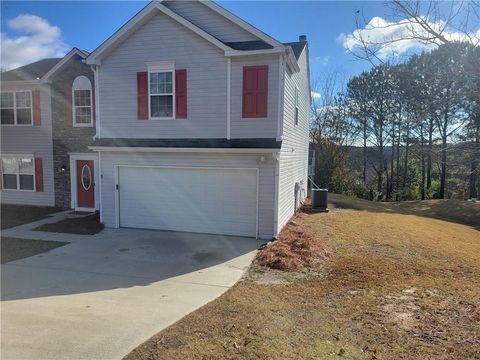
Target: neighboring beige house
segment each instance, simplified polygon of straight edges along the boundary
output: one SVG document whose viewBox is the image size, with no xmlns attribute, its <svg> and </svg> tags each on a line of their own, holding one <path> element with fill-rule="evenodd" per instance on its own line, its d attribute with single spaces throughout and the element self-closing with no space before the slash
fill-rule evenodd
<svg viewBox="0 0 480 360">
<path fill-rule="evenodd" d="M 95 133 L 94 88 L 92 68 L 83 62 L 89 53 L 74 48 L 62 58 L 45 59 L 0 74 L 1 92 L 1 164 L 0 168 L 2 184 L 0 193 L 2 203 L 23 205 L 54 206 L 79 210 L 94 211 L 98 208 L 98 200 L 95 196 L 96 170 L 95 172 L 97 154 L 87 148 L 92 143 Z"/>
</svg>

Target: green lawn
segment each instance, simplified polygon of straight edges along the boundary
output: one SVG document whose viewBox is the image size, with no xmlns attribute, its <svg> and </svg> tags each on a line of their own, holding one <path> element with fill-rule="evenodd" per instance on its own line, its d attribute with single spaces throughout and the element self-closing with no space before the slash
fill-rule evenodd
<svg viewBox="0 0 480 360">
<path fill-rule="evenodd" d="M 46 218 L 50 214 L 60 211 L 60 209 L 53 207 L 22 206 L 18 205 L 9 205 L 1 204 L 1 229 L 5 229 L 17 226 L 39 220 Z"/>
<path fill-rule="evenodd" d="M 1 247 L 1 264 L 16 260 L 28 257 L 52 250 L 52 249 L 69 244 L 66 242 L 35 240 L 21 239 L 15 238 L 3 237 L 0 239 Z"/>
</svg>

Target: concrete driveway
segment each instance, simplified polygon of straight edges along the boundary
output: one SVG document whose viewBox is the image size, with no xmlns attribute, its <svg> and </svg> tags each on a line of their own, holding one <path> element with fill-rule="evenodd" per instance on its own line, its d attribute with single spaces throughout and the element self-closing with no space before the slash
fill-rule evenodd
<svg viewBox="0 0 480 360">
<path fill-rule="evenodd" d="M 245 269 L 250 263 L 259 243 L 256 239 L 208 235 L 126 229 L 106 229 L 102 233 L 92 236 L 64 235 L 63 239 L 72 243 L 46 253 L 1 265 L 1 359 L 118 359 L 160 330 L 175 322 L 187 314 L 219 296 L 240 279 Z M 56 234 L 55 240 L 62 240 Z"/>
</svg>

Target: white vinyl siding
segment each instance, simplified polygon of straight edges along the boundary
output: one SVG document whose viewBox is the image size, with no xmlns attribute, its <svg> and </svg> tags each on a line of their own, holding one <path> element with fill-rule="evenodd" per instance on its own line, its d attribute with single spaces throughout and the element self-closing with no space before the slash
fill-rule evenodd
<svg viewBox="0 0 480 360">
<path fill-rule="evenodd" d="M 310 103 L 307 64 L 306 51 L 304 50 L 298 61 L 300 72 L 292 74 L 286 72 L 285 77 L 283 138 L 279 164 L 279 191 L 278 220 L 279 230 L 285 225 L 294 213 L 295 209 L 295 183 L 302 183 L 302 187 L 299 201 L 302 201 L 306 194 L 308 170 L 309 119 Z M 297 88 L 298 90 L 298 125 L 295 124 L 295 94 Z"/>
<path fill-rule="evenodd" d="M 248 32 L 216 12 L 204 5 L 196 1 L 168 1 L 161 3 L 163 4 L 193 24 L 220 40 L 224 42 L 250 41 L 259 39 L 252 34 Z"/>
<path fill-rule="evenodd" d="M 257 56 L 251 57 L 233 58 L 231 64 L 231 77 L 231 97 L 232 101 L 231 108 L 231 138 L 275 138 L 277 135 L 278 122 L 279 80 L 279 55 L 271 56 Z M 268 65 L 268 86 L 267 109 L 267 117 L 261 118 L 242 118 L 243 80 L 243 70 L 244 66 L 257 66 L 259 65 Z"/>
<path fill-rule="evenodd" d="M 31 92 L 37 87 L 40 91 L 41 126 L 3 126 L 1 129 L 1 148 L 2 158 L 11 155 L 30 155 L 36 158 L 42 158 L 44 192 L 26 191 L 1 191 L 1 202 L 7 204 L 31 205 L 44 206 L 54 206 L 53 156 L 50 88 L 48 85 L 28 85 L 28 91 Z M 25 90 L 25 85 L 10 85 L 6 82 L 1 83 L 1 91 L 21 91 Z"/>
<path fill-rule="evenodd" d="M 268 159 L 262 164 L 257 164 L 257 158 L 263 155 L 247 154 L 235 154 L 175 153 L 151 153 L 119 152 L 101 152 L 102 195 L 102 219 L 107 227 L 116 227 L 115 202 L 116 193 L 115 182 L 115 165 L 129 166 L 195 167 L 222 168 L 258 168 L 259 175 L 258 196 L 259 205 L 258 210 L 258 233 L 260 238 L 272 239 L 274 230 L 274 209 L 275 187 L 275 160 L 262 154 Z M 233 185 L 232 192 L 236 191 Z"/>
<path fill-rule="evenodd" d="M 159 12 L 103 59 L 99 72 L 99 87 L 101 130 L 102 137 L 134 138 L 226 138 L 226 110 L 227 106 L 226 85 L 227 60 L 221 50 L 166 15 Z M 137 86 L 136 73 L 148 70 L 147 63 L 175 61 L 175 69 L 187 69 L 187 98 L 188 118 L 176 121 L 138 121 L 137 116 Z"/>
<path fill-rule="evenodd" d="M 251 169 L 183 167 L 165 167 L 118 167 L 118 174 L 119 192 L 118 196 L 119 210 L 119 227 L 145 228 L 152 229 L 256 237 L 257 203 L 257 169 Z"/>
</svg>

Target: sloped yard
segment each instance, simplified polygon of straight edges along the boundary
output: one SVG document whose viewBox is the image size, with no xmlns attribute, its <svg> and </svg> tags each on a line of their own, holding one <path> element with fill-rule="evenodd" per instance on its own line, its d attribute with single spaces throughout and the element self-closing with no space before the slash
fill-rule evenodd
<svg viewBox="0 0 480 360">
<path fill-rule="evenodd" d="M 161 332 L 129 354 L 126 359 L 163 359 L 170 358 L 193 359 L 323 359 L 336 358 L 359 359 L 480 359 L 480 232 L 469 226 L 431 218 L 424 212 L 414 216 L 415 209 L 409 208 L 408 212 L 386 209 L 384 205 L 341 198 L 343 208 L 335 208 L 328 214 L 302 214 L 295 224 L 304 223 L 308 232 L 315 235 L 321 249 L 327 249 L 321 261 L 316 261 L 313 268 L 299 272 L 273 270 L 254 264 L 244 279 L 224 295 Z M 286 250 L 293 248 L 285 245 L 280 248 Z"/>
</svg>

